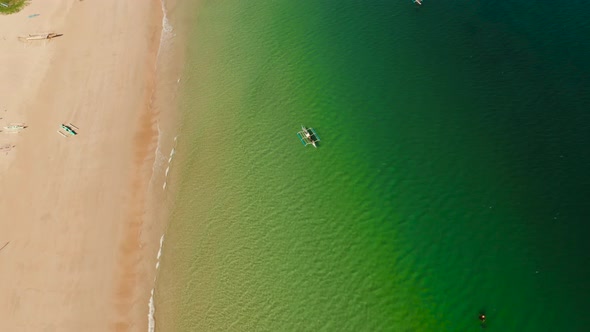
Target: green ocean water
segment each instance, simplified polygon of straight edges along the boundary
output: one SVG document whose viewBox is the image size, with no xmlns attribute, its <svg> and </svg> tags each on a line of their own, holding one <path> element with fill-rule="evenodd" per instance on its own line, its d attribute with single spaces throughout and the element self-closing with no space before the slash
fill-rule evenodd
<svg viewBox="0 0 590 332">
<path fill-rule="evenodd" d="M 480 331 L 479 312 L 487 314 L 486 331 L 588 331 L 590 324 L 590 288 L 589 199 L 590 68 L 588 64 L 590 27 L 587 18 L 590 4 L 575 1 L 547 4 L 519 1 L 425 1 L 421 8 L 408 1 L 203 1 L 194 11 L 181 106 L 183 118 L 170 188 L 175 195 L 156 292 L 156 331 Z M 321 138 L 319 149 L 302 146 L 295 134 L 302 124 L 314 127 Z"/>
</svg>

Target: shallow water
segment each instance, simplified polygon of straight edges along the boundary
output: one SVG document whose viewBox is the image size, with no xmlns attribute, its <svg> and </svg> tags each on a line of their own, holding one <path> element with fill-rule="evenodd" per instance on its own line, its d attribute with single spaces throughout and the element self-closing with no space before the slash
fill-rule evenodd
<svg viewBox="0 0 590 332">
<path fill-rule="evenodd" d="M 316 1 L 204 1 L 194 18 L 181 109 L 185 114 L 175 161 L 177 198 L 165 244 L 156 296 L 156 325 L 160 331 L 480 331 L 478 312 L 486 312 L 490 331 L 581 331 L 588 323 L 589 246 L 586 241 L 590 176 L 586 173 L 590 158 L 586 147 L 589 129 L 589 47 L 581 38 L 590 34 L 590 28 L 583 16 L 590 8 L 582 3 L 547 4 L 467 0 L 444 3 L 427 0 L 421 8 L 408 1 L 391 1 L 320 3 Z M 314 127 L 322 140 L 318 149 L 303 147 L 295 135 L 301 124 Z"/>
</svg>

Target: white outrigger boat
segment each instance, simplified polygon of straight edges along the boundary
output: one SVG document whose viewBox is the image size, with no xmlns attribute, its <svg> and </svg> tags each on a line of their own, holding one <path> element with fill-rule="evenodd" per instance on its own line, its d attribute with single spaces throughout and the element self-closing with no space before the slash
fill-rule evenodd
<svg viewBox="0 0 590 332">
<path fill-rule="evenodd" d="M 9 132 L 16 133 L 28 127 L 25 124 L 21 123 L 12 123 L 2 128 Z"/>
<path fill-rule="evenodd" d="M 422 4 L 421 0 L 413 0 L 413 2 L 419 5 L 423 5 Z"/>
<path fill-rule="evenodd" d="M 313 128 L 309 127 L 309 129 L 302 125 L 301 128 L 303 129 L 297 133 L 297 135 L 304 146 L 311 145 L 315 147 L 313 148 L 317 148 L 317 144 L 315 144 L 321 140 Z"/>
<path fill-rule="evenodd" d="M 44 33 L 30 34 L 26 36 L 19 36 L 18 38 L 23 41 L 44 40 L 50 40 L 64 35 L 59 33 L 49 32 L 51 33 Z"/>
</svg>

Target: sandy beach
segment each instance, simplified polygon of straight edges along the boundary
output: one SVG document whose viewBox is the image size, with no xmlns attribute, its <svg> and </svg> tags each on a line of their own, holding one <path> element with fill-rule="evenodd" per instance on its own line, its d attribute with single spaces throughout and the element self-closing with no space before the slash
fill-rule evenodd
<svg viewBox="0 0 590 332">
<path fill-rule="evenodd" d="M 25 123 L 27 127 L 18 133 L 0 132 L 0 276 L 0 331 L 148 331 L 148 302 L 155 272 L 154 264 L 163 227 L 146 222 L 144 216 L 157 136 L 154 113 L 149 107 L 155 84 L 155 65 L 161 32 L 162 14 L 160 1 L 139 1 L 131 2 L 111 0 L 91 1 L 54 0 L 50 1 L 33 1 L 20 13 L 0 17 L 0 128 L 13 123 Z M 53 31 L 64 35 L 49 41 L 19 41 L 18 36 Z M 79 135 L 64 137 L 57 132 L 62 123 L 74 125 Z"/>
</svg>

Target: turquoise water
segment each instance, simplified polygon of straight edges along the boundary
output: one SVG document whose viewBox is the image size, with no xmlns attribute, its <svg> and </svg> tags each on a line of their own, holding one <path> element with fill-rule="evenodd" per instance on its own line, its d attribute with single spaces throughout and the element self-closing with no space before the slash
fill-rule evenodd
<svg viewBox="0 0 590 332">
<path fill-rule="evenodd" d="M 559 6 L 527 2 L 427 1 L 419 8 L 409 1 L 335 2 L 299 1 L 204 1 L 195 12 L 181 106 L 184 116 L 174 168 L 176 200 L 167 234 L 156 296 L 158 331 L 479 331 L 478 313 L 486 312 L 489 331 L 584 331 L 588 325 L 589 261 L 586 222 L 590 213 L 587 139 L 590 127 L 589 45 L 583 41 L 590 31 L 585 15 L 590 5 L 570 1 Z M 301 124 L 314 127 L 322 140 L 318 149 L 302 146 L 296 135 Z"/>
</svg>

